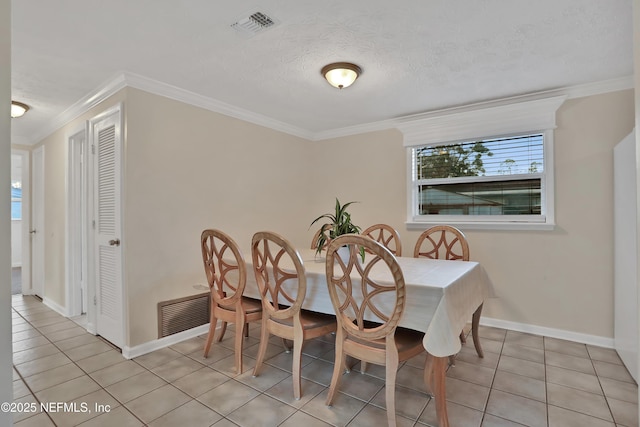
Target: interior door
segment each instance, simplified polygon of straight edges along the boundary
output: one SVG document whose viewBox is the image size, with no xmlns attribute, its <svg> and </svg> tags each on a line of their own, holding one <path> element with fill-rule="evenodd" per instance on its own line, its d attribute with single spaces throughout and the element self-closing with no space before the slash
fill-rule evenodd
<svg viewBox="0 0 640 427">
<path fill-rule="evenodd" d="M 621 359 L 634 379 L 638 381 L 638 352 L 639 347 L 638 338 L 638 281 L 637 259 L 638 245 L 636 240 L 637 220 L 637 204 L 635 132 L 633 132 L 614 147 L 614 281 L 614 335 L 615 347 Z"/>
<path fill-rule="evenodd" d="M 122 257 L 121 234 L 122 230 L 121 217 L 121 171 L 122 149 L 121 113 L 119 107 L 95 118 L 90 121 L 92 159 L 93 163 L 92 179 L 93 183 L 93 240 L 94 244 L 93 259 L 96 286 L 94 302 L 96 310 L 96 332 L 118 347 L 122 347 L 124 339 Z"/>
<path fill-rule="evenodd" d="M 32 258 L 31 293 L 40 297 L 44 297 L 44 240 L 45 236 L 44 211 L 44 145 L 33 151 L 32 159 L 33 165 L 33 191 L 32 214 L 32 226 L 29 232 L 31 236 Z"/>
</svg>

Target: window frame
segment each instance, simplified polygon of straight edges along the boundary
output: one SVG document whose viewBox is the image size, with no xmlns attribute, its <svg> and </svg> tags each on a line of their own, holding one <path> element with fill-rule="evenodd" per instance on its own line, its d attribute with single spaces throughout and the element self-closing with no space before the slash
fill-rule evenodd
<svg viewBox="0 0 640 427">
<path fill-rule="evenodd" d="M 555 229 L 554 160 L 554 130 L 556 126 L 556 112 L 565 100 L 566 95 L 548 98 L 539 98 L 515 102 L 499 101 L 429 113 L 410 118 L 397 126 L 404 136 L 403 144 L 406 150 L 406 172 L 407 228 L 423 230 L 436 224 L 448 224 L 464 229 L 519 230 L 551 230 Z M 417 199 L 418 195 L 413 152 L 415 148 L 434 145 L 442 145 L 532 134 L 543 134 L 544 166 L 541 182 L 541 215 L 417 215 L 418 209 Z M 471 177 L 470 181 L 495 180 L 513 180 L 514 176 L 507 177 L 497 176 L 485 177 Z M 439 183 L 452 183 L 447 179 L 441 179 Z M 532 176 L 528 174 L 519 176 Z"/>
<path fill-rule="evenodd" d="M 528 174 L 511 175 L 477 176 L 453 178 L 429 179 L 429 184 L 444 184 L 470 182 L 516 181 L 526 178 L 541 178 L 541 215 L 418 215 L 418 188 L 426 181 L 416 179 L 417 175 L 414 153 L 417 148 L 428 146 L 452 144 L 467 142 L 466 140 L 451 142 L 436 142 L 407 148 L 408 191 L 407 224 L 408 228 L 425 229 L 425 225 L 446 224 L 468 229 L 552 229 L 555 225 L 554 215 L 553 140 L 553 130 L 527 132 L 517 132 L 513 134 L 492 136 L 470 139 L 485 140 L 531 134 L 541 134 L 543 138 L 543 172 Z"/>
</svg>

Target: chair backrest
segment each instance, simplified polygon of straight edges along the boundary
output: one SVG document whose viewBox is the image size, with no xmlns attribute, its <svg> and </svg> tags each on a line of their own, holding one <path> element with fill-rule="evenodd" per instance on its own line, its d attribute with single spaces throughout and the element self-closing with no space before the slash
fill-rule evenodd
<svg viewBox="0 0 640 427">
<path fill-rule="evenodd" d="M 367 236 L 380 243 L 388 249 L 396 256 L 401 256 L 402 252 L 402 244 L 399 235 L 395 229 L 388 225 L 384 224 L 375 224 L 364 230 L 361 234 Z"/>
<path fill-rule="evenodd" d="M 328 245 L 330 243 L 329 232 L 331 228 L 331 224 L 324 224 L 316 231 L 312 239 L 311 244 L 311 249 L 317 249 L 318 243 L 318 239 L 321 233 L 325 233 L 326 239 L 322 249 L 325 249 Z"/>
<path fill-rule="evenodd" d="M 405 284 L 402 271 L 392 253 L 381 244 L 365 236 L 352 234 L 347 234 L 334 239 L 327 249 L 326 264 L 327 281 L 330 297 L 336 313 L 338 324 L 347 334 L 357 338 L 372 341 L 384 338 L 394 333 L 402 314 L 405 303 Z M 346 263 L 337 251 L 345 245 L 349 248 L 349 257 Z M 362 262 L 360 256 L 361 246 L 369 253 Z"/>
<path fill-rule="evenodd" d="M 224 307 L 234 306 L 241 298 L 246 284 L 246 263 L 234 240 L 222 231 L 208 228 L 201 233 L 201 245 L 204 267 L 212 297 L 215 303 Z"/>
<path fill-rule="evenodd" d="M 269 316 L 278 319 L 287 319 L 298 315 L 306 293 L 306 278 L 302 259 L 291 243 L 276 233 L 264 231 L 255 234 L 252 239 L 252 254 L 253 268 L 263 303 L 263 312 Z"/>
<path fill-rule="evenodd" d="M 452 226 L 444 225 L 440 225 L 429 228 L 420 235 L 416 243 L 414 251 L 414 257 L 425 257 L 435 259 L 458 260 L 469 261 L 469 246 L 465 236 L 460 230 Z"/>
</svg>

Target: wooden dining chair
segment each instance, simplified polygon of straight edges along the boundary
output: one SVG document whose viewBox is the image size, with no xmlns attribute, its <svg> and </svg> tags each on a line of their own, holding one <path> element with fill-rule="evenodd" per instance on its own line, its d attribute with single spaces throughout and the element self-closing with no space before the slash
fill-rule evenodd
<svg viewBox="0 0 640 427">
<path fill-rule="evenodd" d="M 425 257 L 433 259 L 458 260 L 469 261 L 469 246 L 466 237 L 460 230 L 455 227 L 447 225 L 438 225 L 425 230 L 418 238 L 414 250 L 414 257 Z"/>
<path fill-rule="evenodd" d="M 337 326 L 335 316 L 303 310 L 302 305 L 307 291 L 307 283 L 302 259 L 291 243 L 278 234 L 264 231 L 256 233 L 252 239 L 252 255 L 253 267 L 262 300 L 263 312 L 260 345 L 253 375 L 258 376 L 262 367 L 270 334 L 293 341 L 293 352 L 292 371 L 294 395 L 296 400 L 301 398 L 301 358 L 303 342 L 336 331 Z"/>
<path fill-rule="evenodd" d="M 332 241 L 327 250 L 326 263 L 327 283 L 332 304 L 336 313 L 338 328 L 336 333 L 335 364 L 326 404 L 332 405 L 342 379 L 348 355 L 365 362 L 387 366 L 385 375 L 387 419 L 389 426 L 396 426 L 395 409 L 395 385 L 399 363 L 426 351 L 423 345 L 424 333 L 398 327 L 405 306 L 406 296 L 404 276 L 393 254 L 380 243 L 361 235 L 350 234 L 341 236 Z M 344 245 L 348 245 L 350 252 L 348 262 L 343 261 L 336 251 Z M 379 271 L 385 267 L 384 281 L 378 281 L 370 275 L 373 270 Z M 363 264 L 360 257 L 361 246 L 369 253 Z M 425 385 L 429 380 L 429 376 L 425 370 Z"/>
<path fill-rule="evenodd" d="M 434 259 L 456 260 L 469 261 L 470 257 L 470 253 L 468 241 L 462 231 L 455 227 L 447 225 L 439 225 L 431 227 L 423 232 L 418 238 L 414 250 L 414 257 L 424 257 Z M 474 314 L 472 321 L 472 334 L 474 341 L 474 345 L 479 356 L 483 358 L 483 352 L 480 345 L 478 333 L 479 315 Z M 460 334 L 460 340 L 466 344 L 466 338 L 463 330 Z"/>
<path fill-rule="evenodd" d="M 399 235 L 395 229 L 386 224 L 375 224 L 364 230 L 361 234 L 367 236 L 380 243 L 388 249 L 396 256 L 402 256 L 402 244 Z"/>
<path fill-rule="evenodd" d="M 215 332 L 218 320 L 223 321 L 216 342 L 221 341 L 225 334 L 227 323 L 235 323 L 235 367 L 238 374 L 242 374 L 243 329 L 248 333 L 248 322 L 258 322 L 262 316 L 262 306 L 260 301 L 243 296 L 247 278 L 246 263 L 234 240 L 220 230 L 208 229 L 201 233 L 201 245 L 204 267 L 211 294 L 210 326 L 204 349 L 204 358 L 208 356 Z"/>
</svg>

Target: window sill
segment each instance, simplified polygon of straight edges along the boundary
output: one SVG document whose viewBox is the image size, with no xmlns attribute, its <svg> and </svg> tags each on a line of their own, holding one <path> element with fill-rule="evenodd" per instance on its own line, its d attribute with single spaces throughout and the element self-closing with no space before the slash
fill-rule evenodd
<svg viewBox="0 0 640 427">
<path fill-rule="evenodd" d="M 515 222 L 470 222 L 458 221 L 425 222 L 407 221 L 406 224 L 408 230 L 425 230 L 433 226 L 446 224 L 454 226 L 462 230 L 499 230 L 520 231 L 524 230 L 531 231 L 552 231 L 555 227 L 554 223 Z"/>
</svg>

